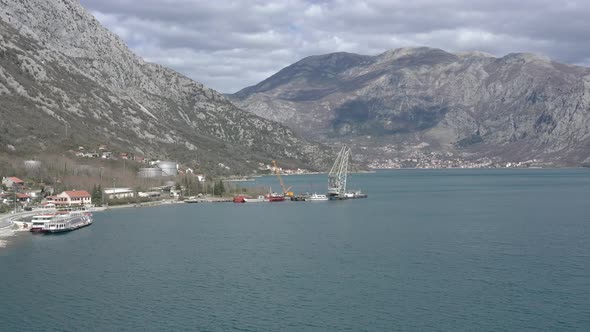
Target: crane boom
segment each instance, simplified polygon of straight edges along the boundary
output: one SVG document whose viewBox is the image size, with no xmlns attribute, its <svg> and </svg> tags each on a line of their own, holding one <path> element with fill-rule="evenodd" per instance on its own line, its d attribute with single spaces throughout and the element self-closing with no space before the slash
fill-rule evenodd
<svg viewBox="0 0 590 332">
<path fill-rule="evenodd" d="M 273 166 L 275 170 L 275 172 L 277 176 L 284 195 L 289 197 L 293 196 L 293 193 L 289 191 L 290 187 L 288 189 L 285 185 L 281 176 L 280 171 L 275 160 L 272 160 Z"/>
<path fill-rule="evenodd" d="M 328 195 L 333 196 L 344 196 L 346 192 L 346 187 L 348 168 L 351 151 L 345 144 L 341 149 L 331 169 L 329 174 L 328 187 Z"/>
</svg>

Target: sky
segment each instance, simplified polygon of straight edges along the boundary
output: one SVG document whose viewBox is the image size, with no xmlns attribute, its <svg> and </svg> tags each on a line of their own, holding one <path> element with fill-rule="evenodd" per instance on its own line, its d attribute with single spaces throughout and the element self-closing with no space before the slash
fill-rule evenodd
<svg viewBox="0 0 590 332">
<path fill-rule="evenodd" d="M 82 4 L 107 28 L 121 37 L 135 53 L 147 60 L 172 68 L 195 80 L 224 93 L 232 93 L 261 81 L 287 66 L 307 56 L 341 51 L 369 55 L 376 55 L 392 48 L 426 46 L 440 48 L 449 52 L 480 51 L 499 56 L 514 52 L 529 52 L 547 56 L 560 62 L 590 66 L 590 1 L 502 0 L 485 1 L 467 0 L 288 0 L 281 1 L 257 0 L 242 1 L 204 0 L 81 0 Z"/>
</svg>

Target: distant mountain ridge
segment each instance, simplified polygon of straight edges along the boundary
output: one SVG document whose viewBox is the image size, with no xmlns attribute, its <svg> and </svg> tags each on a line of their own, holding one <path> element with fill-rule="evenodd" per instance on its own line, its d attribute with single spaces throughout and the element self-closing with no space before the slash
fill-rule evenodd
<svg viewBox="0 0 590 332">
<path fill-rule="evenodd" d="M 236 105 L 262 117 L 281 122 L 307 137 L 342 142 L 350 142 L 364 148 L 391 146 L 407 152 L 410 146 L 429 146 L 431 150 L 455 153 L 471 158 L 486 156 L 504 160 L 536 159 L 554 165 L 578 165 L 590 162 L 590 69 L 558 63 L 547 58 L 533 54 L 517 53 L 498 58 L 481 52 L 451 53 L 438 49 L 422 47 L 390 50 L 374 57 L 347 53 L 336 53 L 307 57 L 257 84 L 229 96 Z"/>
<path fill-rule="evenodd" d="M 202 168 L 212 170 L 222 164 L 231 168 L 231 173 L 247 173 L 255 169 L 258 163 L 278 159 L 285 165 L 324 169 L 326 155 L 325 148 L 301 139 L 286 127 L 240 110 L 219 93 L 174 71 L 159 65 L 146 62 L 132 53 L 122 40 L 107 30 L 75 0 L 0 0 L 3 9 L 0 14 L 0 114 L 3 120 L 0 124 L 0 152 L 26 154 L 66 146 L 108 144 L 120 150 L 148 156 L 186 161 L 196 160 Z"/>
</svg>

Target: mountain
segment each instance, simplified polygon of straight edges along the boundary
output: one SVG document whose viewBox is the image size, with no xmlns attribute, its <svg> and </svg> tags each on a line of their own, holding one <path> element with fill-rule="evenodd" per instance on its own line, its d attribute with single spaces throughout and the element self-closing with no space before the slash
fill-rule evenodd
<svg viewBox="0 0 590 332">
<path fill-rule="evenodd" d="M 535 160 L 540 163 L 557 166 L 578 165 L 590 162 L 590 68 L 562 64 L 538 55 L 517 53 L 498 58 L 484 53 L 476 52 L 452 54 L 439 49 L 421 47 L 396 49 L 374 56 L 340 53 L 307 57 L 254 86 L 246 88 L 229 96 L 236 105 L 262 117 L 280 122 L 310 138 L 339 142 L 346 141 L 357 147 L 357 151 L 369 159 L 422 152 L 426 154 L 443 153 L 449 156 L 461 156 L 466 159 L 491 158 L 498 161 L 516 161 Z"/>
<path fill-rule="evenodd" d="M 272 159 L 278 159 L 283 166 L 298 166 L 316 169 L 325 168 L 325 148 L 301 139 L 285 126 L 240 110 L 219 93 L 174 71 L 159 65 L 146 62 L 131 52 L 122 40 L 107 30 L 75 0 L 0 0 L 0 118 L 0 152 L 25 156 L 44 151 L 62 152 L 66 149 L 80 146 L 95 147 L 99 144 L 107 144 L 114 149 L 160 159 L 169 158 L 183 162 L 196 161 L 203 170 L 236 173 L 246 173 L 256 169 L 258 162 L 268 163 Z M 220 164 L 230 167 L 229 171 Z"/>
</svg>

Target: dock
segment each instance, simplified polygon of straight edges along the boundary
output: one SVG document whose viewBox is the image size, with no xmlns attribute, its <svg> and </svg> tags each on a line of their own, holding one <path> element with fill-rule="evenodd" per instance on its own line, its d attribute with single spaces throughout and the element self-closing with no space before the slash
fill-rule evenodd
<svg viewBox="0 0 590 332">
<path fill-rule="evenodd" d="M 212 203 L 229 202 L 233 202 L 233 199 L 229 198 L 219 197 L 205 197 L 201 198 L 191 198 L 184 200 L 184 203 Z"/>
</svg>

